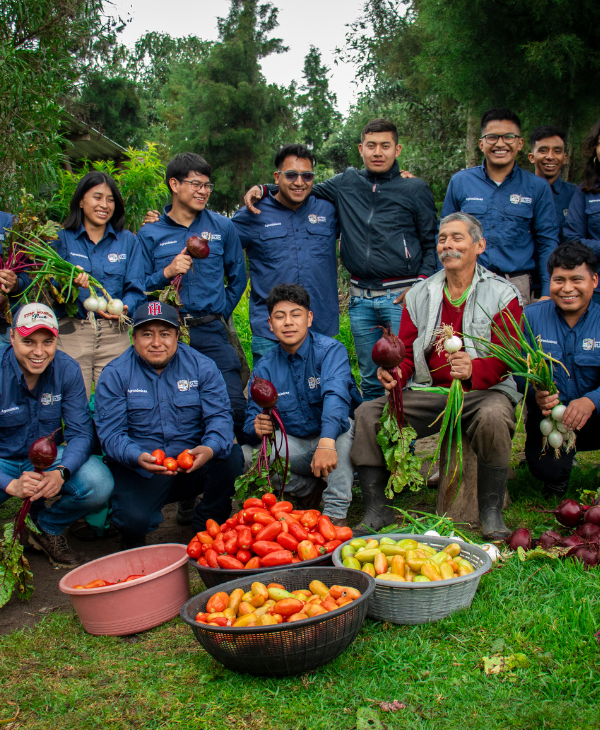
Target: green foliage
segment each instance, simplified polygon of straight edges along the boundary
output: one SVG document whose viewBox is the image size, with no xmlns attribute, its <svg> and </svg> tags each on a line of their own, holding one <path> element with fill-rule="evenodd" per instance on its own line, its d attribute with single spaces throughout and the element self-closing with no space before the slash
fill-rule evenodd
<svg viewBox="0 0 600 730">
<path fill-rule="evenodd" d="M 250 328 L 249 315 L 249 296 L 251 283 L 249 281 L 245 291 L 235 308 L 233 314 L 234 323 L 249 366 L 252 371 L 253 361 L 251 348 L 252 340 L 252 333 Z"/>
<path fill-rule="evenodd" d="M 395 493 L 400 493 L 408 484 L 410 491 L 418 491 L 424 483 L 424 479 L 420 472 L 422 461 L 415 455 L 411 454 L 409 447 L 412 441 L 417 438 L 415 430 L 408 423 L 401 429 L 388 401 L 383 411 L 380 421 L 380 429 L 377 435 L 377 442 L 382 450 L 390 476 L 386 489 L 386 496 L 391 499 Z"/>
<path fill-rule="evenodd" d="M 34 592 L 33 575 L 27 559 L 23 556 L 23 547 L 20 540 L 14 540 L 14 523 L 11 521 L 4 524 L 3 538 L 0 542 L 0 608 L 6 604 L 15 590 L 20 600 L 29 600 Z M 27 515 L 25 522 L 26 526 L 34 532 L 39 532 Z"/>
<path fill-rule="evenodd" d="M 165 169 L 159 155 L 157 143 L 147 143 L 144 150 L 128 149 L 125 160 L 117 168 L 113 161 L 97 161 L 90 164 L 87 160 L 77 175 L 61 169 L 58 180 L 58 189 L 54 194 L 48 208 L 48 214 L 61 222 L 65 220 L 69 211 L 69 204 L 79 181 L 91 168 L 109 174 L 116 182 L 124 201 L 127 227 L 134 232 L 142 226 L 145 215 L 148 210 L 160 208 L 168 198 L 168 190 L 164 180 Z"/>
<path fill-rule="evenodd" d="M 336 110 L 337 96 L 329 90 L 328 69 L 321 61 L 321 52 L 315 47 L 311 45 L 310 50 L 305 59 L 303 73 L 304 82 L 300 87 L 302 94 L 298 96 L 297 103 L 301 110 L 301 122 L 300 129 L 304 143 L 308 145 L 316 152 L 320 149 L 332 132 L 335 124 L 341 120 L 341 116 Z"/>
</svg>

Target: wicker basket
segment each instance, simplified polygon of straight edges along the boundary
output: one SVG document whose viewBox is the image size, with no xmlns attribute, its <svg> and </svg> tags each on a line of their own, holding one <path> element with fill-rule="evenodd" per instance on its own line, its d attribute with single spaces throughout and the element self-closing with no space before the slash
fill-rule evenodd
<svg viewBox="0 0 600 730">
<path fill-rule="evenodd" d="M 492 561 L 486 552 L 479 547 L 451 538 L 410 534 L 385 534 L 365 536 L 377 539 L 388 537 L 397 541 L 403 539 L 411 539 L 439 550 L 454 542 L 461 545 L 461 556 L 471 562 L 476 571 L 466 576 L 441 581 L 418 583 L 406 582 L 393 584 L 376 581 L 376 589 L 369 603 L 368 616 L 375 619 L 384 620 L 397 624 L 422 624 L 436 621 L 447 616 L 453 612 L 470 606 L 482 575 L 491 569 Z M 343 566 L 341 551 L 347 542 L 335 549 L 332 562 L 337 566 Z"/>
<path fill-rule="evenodd" d="M 206 651 L 231 670 L 272 677 L 292 675 L 312 670 L 325 664 L 339 656 L 357 636 L 366 615 L 369 599 L 375 589 L 375 580 L 363 572 L 344 568 L 324 567 L 311 568 L 302 567 L 269 572 L 268 581 L 283 584 L 288 591 L 308 589 L 311 580 L 320 580 L 328 586 L 337 584 L 353 587 L 361 591 L 362 596 L 349 604 L 333 611 L 311 618 L 291 623 L 260 627 L 242 628 L 209 626 L 194 621 L 198 612 L 204 611 L 211 596 L 220 591 L 230 593 L 237 588 L 249 590 L 255 576 L 248 576 L 205 591 L 189 600 L 182 608 L 180 614 L 183 620 L 191 626 L 197 639 Z"/>
<path fill-rule="evenodd" d="M 206 587 L 210 588 L 236 579 L 243 578 L 249 575 L 259 575 L 264 573 L 268 573 L 284 569 L 293 569 L 302 567 L 317 566 L 332 566 L 332 553 L 327 553 L 311 560 L 301 562 L 288 565 L 263 568 L 252 570 L 241 569 L 237 570 L 229 570 L 218 568 L 212 568 L 199 565 L 196 560 L 189 558 L 190 567 L 196 568 L 200 576 Z"/>
</svg>

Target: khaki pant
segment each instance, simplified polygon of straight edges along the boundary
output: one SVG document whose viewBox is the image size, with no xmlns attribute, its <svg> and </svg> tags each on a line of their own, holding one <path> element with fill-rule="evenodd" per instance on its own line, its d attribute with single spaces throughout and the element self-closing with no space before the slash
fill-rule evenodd
<svg viewBox="0 0 600 730">
<path fill-rule="evenodd" d="M 463 413 L 461 418 L 463 430 L 468 436 L 475 453 L 482 464 L 497 467 L 507 467 L 510 459 L 511 443 L 515 428 L 515 409 L 508 397 L 501 392 L 492 390 L 465 392 Z M 352 460 L 356 466 L 386 466 L 381 449 L 377 442 L 377 435 L 380 429 L 379 420 L 388 399 L 388 395 L 364 403 L 355 411 L 355 435 L 351 453 Z M 442 418 L 432 427 L 431 425 L 446 407 L 447 395 L 408 389 L 403 391 L 403 404 L 405 417 L 416 432 L 419 439 L 439 432 Z"/>
<path fill-rule="evenodd" d="M 65 317 L 59 320 L 58 348 L 73 358 L 79 363 L 83 376 L 88 399 L 90 398 L 92 381 L 97 384 L 99 376 L 106 365 L 125 351 L 130 345 L 129 328 L 120 331 L 117 320 L 106 320 L 96 317 L 96 331 L 89 320 Z"/>
<path fill-rule="evenodd" d="M 505 275 L 506 280 L 513 284 L 517 289 L 521 295 L 522 301 L 524 307 L 531 303 L 532 303 L 531 291 L 530 286 L 531 278 L 529 274 L 520 275 L 515 277 L 509 274 Z"/>
</svg>

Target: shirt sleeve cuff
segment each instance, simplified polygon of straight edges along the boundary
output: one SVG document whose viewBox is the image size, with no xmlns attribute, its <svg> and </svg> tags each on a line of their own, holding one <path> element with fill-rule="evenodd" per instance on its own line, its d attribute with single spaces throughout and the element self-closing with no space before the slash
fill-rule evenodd
<svg viewBox="0 0 600 730">
<path fill-rule="evenodd" d="M 60 464 L 68 469 L 72 476 L 82 467 L 86 460 L 73 454 L 68 453 L 68 445 L 67 448 L 63 454 Z"/>
<path fill-rule="evenodd" d="M 124 461 L 125 465 L 132 469 L 139 469 L 140 467 L 138 460 L 139 456 L 144 452 L 140 447 L 133 443 L 131 443 L 125 448 L 124 455 Z"/>
<path fill-rule="evenodd" d="M 322 424 L 320 438 L 329 438 L 335 440 L 340 436 L 341 432 L 340 428 L 333 424 Z"/>
<path fill-rule="evenodd" d="M 211 448 L 213 451 L 213 457 L 219 458 L 224 455 L 223 449 L 216 439 L 215 439 L 209 437 L 202 440 L 201 445 L 207 447 Z"/>
<path fill-rule="evenodd" d="M 596 408 L 597 411 L 600 412 L 600 391 L 596 390 L 585 394 L 585 397 L 589 398 L 594 404 Z"/>
<path fill-rule="evenodd" d="M 6 492 L 6 489 L 12 480 L 13 482 L 13 477 L 11 477 L 2 472 L 0 472 L 0 490 Z"/>
</svg>

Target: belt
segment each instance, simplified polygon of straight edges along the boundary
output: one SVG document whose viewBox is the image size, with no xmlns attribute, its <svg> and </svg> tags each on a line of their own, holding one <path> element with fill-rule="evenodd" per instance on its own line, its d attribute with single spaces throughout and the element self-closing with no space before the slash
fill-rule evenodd
<svg viewBox="0 0 600 730">
<path fill-rule="evenodd" d="M 187 316 L 183 316 L 183 325 L 187 327 L 194 327 L 206 324 L 221 318 L 222 314 L 212 314 L 203 316 L 194 318 Z"/>
<path fill-rule="evenodd" d="M 500 276 L 507 279 L 512 278 L 516 278 L 522 276 L 526 276 L 524 275 L 530 276 L 533 270 L 520 270 L 522 271 L 510 272 L 493 272 Z"/>
<path fill-rule="evenodd" d="M 386 296 L 390 299 L 392 295 L 396 296 L 410 287 L 408 286 L 403 286 L 399 288 L 377 289 L 372 288 L 368 289 L 352 286 L 349 287 L 349 295 L 362 298 L 373 298 L 381 296 Z"/>
</svg>

